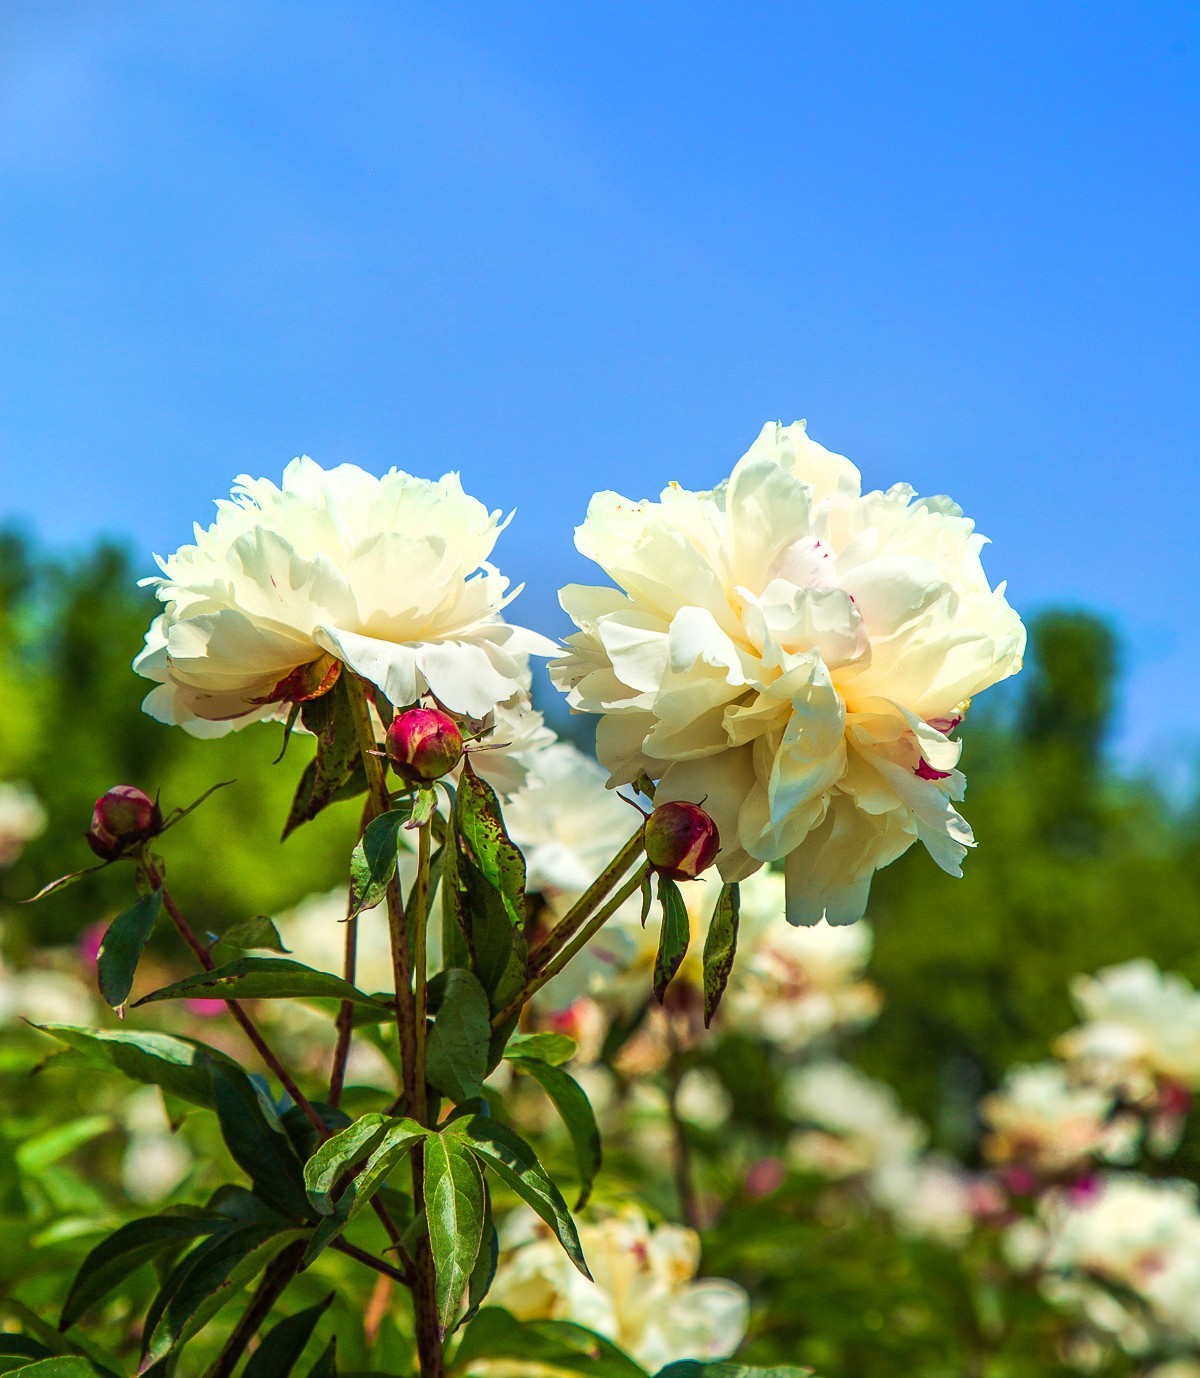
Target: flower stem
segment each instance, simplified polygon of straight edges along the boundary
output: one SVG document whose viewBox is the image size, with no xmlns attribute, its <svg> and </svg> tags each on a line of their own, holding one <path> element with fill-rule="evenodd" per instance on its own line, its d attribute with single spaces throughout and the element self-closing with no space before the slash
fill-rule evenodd
<svg viewBox="0 0 1200 1378">
<path fill-rule="evenodd" d="M 644 846 L 644 829 L 640 829 L 625 843 L 612 860 L 531 955 L 528 968 L 534 976 L 543 971 L 576 933 L 611 890 L 635 859 L 642 853 Z"/>
<path fill-rule="evenodd" d="M 342 1001 L 337 1020 L 337 1036 L 330 1077 L 329 1103 L 336 1108 L 340 1105 L 346 1070 L 352 1039 L 354 1006 L 352 1001 Z M 344 925 L 343 978 L 347 983 L 353 985 L 356 979 L 358 924 L 358 917 L 350 914 L 351 905 L 348 897 L 347 909 L 348 915 Z M 371 803 L 369 799 L 364 809 L 359 831 L 361 836 L 370 820 Z"/>
<path fill-rule="evenodd" d="M 372 1269 L 383 1277 L 402 1284 L 407 1287 L 412 1285 L 409 1276 L 403 1269 L 394 1266 L 343 1239 L 332 1241 L 331 1249 L 355 1260 Z"/>
<path fill-rule="evenodd" d="M 323 1138 L 328 1137 L 328 1130 L 323 1120 L 302 1092 L 294 1079 L 268 1044 L 249 1015 L 237 1000 L 226 1000 L 225 1004 L 264 1062 L 275 1074 L 293 1101 Z M 164 907 L 180 935 L 206 971 L 212 971 L 215 965 L 209 952 L 199 940 L 180 910 L 153 861 L 146 857 L 143 863 L 146 875 L 152 886 L 161 892 Z"/>
<path fill-rule="evenodd" d="M 416 924 L 415 955 L 410 948 L 407 923 L 397 875 L 393 875 L 386 892 L 386 898 L 393 963 L 402 1084 L 408 1112 L 422 1124 L 427 1116 L 424 1058 L 426 992 L 425 973 L 425 936 L 429 866 L 428 824 L 420 829 L 418 875 L 413 901 Z M 444 1359 L 436 1299 L 435 1269 L 428 1233 L 417 1238 L 412 1251 L 412 1284 L 415 1333 L 421 1378 L 444 1378 Z M 359 748 L 368 784 L 368 811 L 373 819 L 389 809 L 390 798 L 371 720 L 366 686 L 354 675 L 343 677 L 352 707 Z M 414 1201 L 419 1210 L 423 1195 L 423 1157 L 419 1144 L 412 1155 Z M 414 954 L 417 980 L 414 987 Z"/>
<path fill-rule="evenodd" d="M 305 1253 L 306 1241 L 300 1240 L 285 1249 L 267 1266 L 258 1289 L 214 1362 L 205 1374 L 205 1378 L 230 1378 L 249 1342 L 266 1319 L 275 1303 L 299 1271 Z"/>
<path fill-rule="evenodd" d="M 650 866 L 644 861 L 620 889 L 578 932 L 573 942 L 526 982 L 516 997 L 492 1019 L 492 1028 L 500 1028 L 517 1015 L 532 996 L 565 968 L 612 916 L 641 886 Z"/>
</svg>

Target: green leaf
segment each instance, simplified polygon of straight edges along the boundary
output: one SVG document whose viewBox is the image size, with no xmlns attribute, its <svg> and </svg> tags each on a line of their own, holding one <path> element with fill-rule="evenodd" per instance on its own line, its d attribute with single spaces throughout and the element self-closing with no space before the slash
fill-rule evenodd
<svg viewBox="0 0 1200 1378">
<path fill-rule="evenodd" d="M 303 704 L 301 716 L 304 724 L 316 737 L 316 754 L 301 776 L 282 835 L 284 840 L 300 825 L 314 818 L 332 803 L 361 792 L 367 787 L 356 736 L 353 710 L 349 698 L 350 689 L 342 677 L 332 691 Z"/>
<path fill-rule="evenodd" d="M 190 1252 L 166 1279 L 147 1316 L 141 1373 L 189 1340 L 281 1250 L 304 1237 L 305 1230 L 282 1230 L 271 1224 L 250 1224 L 213 1237 Z"/>
<path fill-rule="evenodd" d="M 721 1000 L 735 961 L 740 917 L 740 888 L 735 882 L 722 885 L 716 908 L 710 922 L 703 952 L 704 1024 L 708 1028 Z"/>
<path fill-rule="evenodd" d="M 335 975 L 317 970 L 287 957 L 243 957 L 173 983 L 141 998 L 134 1007 L 165 1000 L 200 998 L 235 999 L 294 998 L 328 998 L 386 1009 L 386 1003 L 366 994 Z"/>
<path fill-rule="evenodd" d="M 80 1265 L 63 1307 L 59 1328 L 67 1329 L 144 1264 L 186 1242 L 227 1227 L 227 1222 L 217 1215 L 158 1215 L 131 1222 L 115 1231 L 91 1250 Z"/>
<path fill-rule="evenodd" d="M 659 897 L 662 908 L 662 921 L 659 946 L 654 967 L 652 988 L 655 998 L 662 1005 L 668 987 L 684 958 L 690 942 L 690 922 L 686 906 L 677 883 L 668 876 L 659 874 Z"/>
<path fill-rule="evenodd" d="M 97 977 L 101 995 L 113 1009 L 122 1014 L 132 987 L 137 967 L 162 908 L 161 890 L 155 890 L 139 899 L 112 921 L 105 934 L 97 956 Z"/>
<path fill-rule="evenodd" d="M 480 1094 L 488 1068 L 488 1055 L 491 1036 L 490 1009 L 487 994 L 473 973 L 463 968 L 452 968 L 445 973 L 444 995 L 427 1042 L 427 1074 L 429 1082 L 457 1104 Z"/>
<path fill-rule="evenodd" d="M 113 1121 L 108 1115 L 82 1117 L 51 1128 L 24 1140 L 15 1151 L 15 1160 L 22 1171 L 28 1174 L 39 1174 L 84 1144 L 113 1129 Z"/>
<path fill-rule="evenodd" d="M 397 871 L 399 831 L 412 815 L 412 802 L 406 801 L 399 806 L 373 819 L 368 825 L 352 853 L 350 869 L 351 879 L 349 917 L 354 917 L 364 910 L 373 908 L 384 900 L 388 885 Z"/>
<path fill-rule="evenodd" d="M 510 1129 L 483 1115 L 476 1114 L 447 1122 L 444 1132 L 461 1136 L 482 1163 L 533 1209 L 551 1228 L 574 1264 L 584 1276 L 590 1278 L 575 1225 L 559 1190 L 540 1163 L 530 1146 Z"/>
<path fill-rule="evenodd" d="M 227 948 L 239 951 L 263 949 L 285 954 L 289 952 L 283 942 L 276 925 L 269 916 L 257 915 L 234 924 L 221 935 L 216 944 L 217 948 Z"/>
<path fill-rule="evenodd" d="M 173 827 L 201 806 L 208 798 L 219 790 L 237 782 L 233 780 L 219 782 L 211 786 L 189 805 L 181 808 L 174 809 L 163 822 L 160 834 Z"/>
<path fill-rule="evenodd" d="M 452 1136 L 429 1135 L 424 1144 L 424 1199 L 427 1225 L 436 1271 L 436 1296 L 440 1330 L 443 1336 L 456 1318 L 480 1252 L 485 1212 L 485 1191 L 481 1169 L 462 1141 Z"/>
<path fill-rule="evenodd" d="M 56 1356 L 38 1360 L 15 1370 L 28 1378 L 95 1378 L 99 1371 L 89 1360 L 75 1356 Z"/>
<path fill-rule="evenodd" d="M 375 1111 L 362 1117 L 345 1129 L 321 1144 L 304 1167 L 304 1179 L 309 1202 L 320 1215 L 328 1215 L 334 1212 L 333 1189 L 339 1178 L 358 1162 L 368 1158 L 394 1122 L 395 1118 Z"/>
<path fill-rule="evenodd" d="M 73 884 L 85 876 L 95 873 L 106 868 L 113 863 L 109 861 L 102 862 L 62 876 L 48 883 L 33 895 L 21 902 L 27 904 L 33 904 Z"/>
<path fill-rule="evenodd" d="M 239 1069 L 214 1066 L 211 1071 L 214 1104 L 222 1136 L 234 1160 L 250 1177 L 256 1193 L 272 1206 L 290 1218 L 313 1219 L 313 1214 L 304 1189 L 303 1168 L 276 1115 L 269 1116 L 262 1098 L 248 1076 Z"/>
<path fill-rule="evenodd" d="M 248 1361 L 242 1373 L 242 1378 L 287 1378 L 302 1355 L 318 1323 L 332 1301 L 334 1293 L 330 1293 L 324 1300 L 279 1322 L 266 1334 L 258 1348 Z"/>
<path fill-rule="evenodd" d="M 91 1361 L 89 1375 L 98 1372 L 110 1378 L 117 1378 L 126 1371 L 111 1355 L 79 1332 L 62 1333 L 44 1320 L 28 1306 L 10 1295 L 0 1297 L 0 1314 L 14 1320 L 52 1355 L 76 1358 L 81 1356 Z"/>
<path fill-rule="evenodd" d="M 336 1362 L 337 1346 L 337 1339 L 335 1335 L 330 1340 L 325 1350 L 317 1362 L 309 1372 L 308 1378 L 337 1378 L 338 1371 Z"/>
<path fill-rule="evenodd" d="M 467 1296 L 467 1308 L 458 1323 L 459 1328 L 470 1322 L 479 1311 L 495 1278 L 499 1259 L 499 1237 L 493 1221 L 490 1194 L 485 1180 L 483 1189 L 484 1211 L 481 1246 L 468 1283 Z"/>
<path fill-rule="evenodd" d="M 7 1332 L 0 1332 L 0 1356 L 5 1358 L 16 1357 L 27 1359 L 39 1359 L 45 1357 L 53 1357 L 53 1352 L 37 1341 L 24 1335 Z"/>
<path fill-rule="evenodd" d="M 586 1378 L 647 1378 L 647 1371 L 610 1341 L 580 1325 L 565 1321 L 520 1322 L 506 1311 L 496 1307 L 485 1307 L 465 1329 L 453 1359 L 452 1371 L 456 1373 L 470 1372 L 483 1360 L 516 1360 L 532 1368 L 582 1375 Z"/>
<path fill-rule="evenodd" d="M 507 1059 L 518 1057 L 531 1057 L 554 1066 L 560 1065 L 568 1061 L 575 1055 L 577 1048 L 575 1041 L 567 1035 L 548 1032 L 529 1033 L 514 1033 L 509 1040 L 503 1056 Z"/>
<path fill-rule="evenodd" d="M 41 1024 L 33 1026 L 63 1043 L 91 1067 L 114 1067 L 135 1081 L 158 1086 L 177 1097 L 206 1108 L 213 1107 L 210 1068 L 215 1065 L 237 1068 L 237 1064 L 226 1055 L 196 1040 L 158 1033 L 93 1029 L 62 1024 Z"/>
<path fill-rule="evenodd" d="M 366 1156 L 366 1164 L 361 1172 L 351 1177 L 330 1210 L 326 1183 L 332 1170 L 335 1179 L 343 1174 L 328 1161 L 313 1173 L 312 1179 L 325 1214 L 309 1243 L 304 1262 L 306 1267 L 340 1234 L 384 1185 L 389 1175 L 407 1155 L 413 1146 L 427 1135 L 427 1131 L 410 1118 L 389 1118 L 381 1134 L 374 1115 L 363 1118 L 373 1123 L 365 1125 L 356 1147 L 348 1137 L 343 1147 L 345 1167 L 349 1168 Z M 337 1138 L 352 1136 L 356 1126 L 352 1126 Z"/>
<path fill-rule="evenodd" d="M 506 833 L 495 792 L 466 765 L 455 798 L 454 823 L 456 855 L 442 882 L 449 890 L 451 877 L 456 894 L 452 900 L 468 946 L 473 970 L 487 993 L 492 1013 L 504 1007 L 523 986 L 527 956 L 525 936 L 525 866 L 523 857 Z"/>
<path fill-rule="evenodd" d="M 641 901 L 640 918 L 641 928 L 645 928 L 652 905 L 653 899 L 653 891 L 650 871 L 646 870 L 642 877 L 640 885 L 640 895 Z"/>
<path fill-rule="evenodd" d="M 511 1062 L 536 1080 L 546 1093 L 561 1117 L 571 1139 L 580 1178 L 580 1193 L 574 1209 L 581 1210 L 589 1198 L 601 1165 L 602 1151 L 601 1137 L 593 1109 L 584 1091 L 568 1073 L 535 1057 L 509 1056 Z"/>
<path fill-rule="evenodd" d="M 686 1360 L 673 1363 L 658 1371 L 654 1378 L 813 1378 L 813 1369 L 788 1365 L 761 1367 L 744 1365 L 734 1362 L 713 1362 Z"/>
</svg>

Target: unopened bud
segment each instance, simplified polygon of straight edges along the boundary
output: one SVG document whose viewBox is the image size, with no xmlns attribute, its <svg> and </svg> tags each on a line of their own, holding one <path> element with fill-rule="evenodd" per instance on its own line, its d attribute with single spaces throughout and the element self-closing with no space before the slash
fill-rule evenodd
<svg viewBox="0 0 1200 1378">
<path fill-rule="evenodd" d="M 712 819 L 700 806 L 677 800 L 654 808 L 645 825 L 645 847 L 647 859 L 653 869 L 676 880 L 694 879 L 713 864 L 720 847 L 719 830 Z"/>
<path fill-rule="evenodd" d="M 385 744 L 388 758 L 397 774 L 411 785 L 427 784 L 444 776 L 457 766 L 463 755 L 463 738 L 457 723 L 444 712 L 434 708 L 414 707 L 399 714 L 388 729 Z"/>
<path fill-rule="evenodd" d="M 106 860 L 115 859 L 132 846 L 150 839 L 162 829 L 162 815 L 158 804 L 139 788 L 127 785 L 119 785 L 111 788 L 95 802 L 91 826 L 86 836 L 87 843 L 95 854 Z"/>
</svg>

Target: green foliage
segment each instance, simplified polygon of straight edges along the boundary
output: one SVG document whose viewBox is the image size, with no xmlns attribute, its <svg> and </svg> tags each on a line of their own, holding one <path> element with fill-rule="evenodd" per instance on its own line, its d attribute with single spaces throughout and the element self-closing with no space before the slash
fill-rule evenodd
<svg viewBox="0 0 1200 1378">
<path fill-rule="evenodd" d="M 737 884 L 724 884 L 722 888 L 706 937 L 703 954 L 704 1023 L 709 1027 L 723 995 L 735 962 L 740 912 L 740 892 Z"/>
<path fill-rule="evenodd" d="M 590 1196 L 601 1166 L 602 1156 L 601 1136 L 594 1111 L 586 1094 L 575 1079 L 559 1067 L 534 1056 L 506 1053 L 506 1057 L 515 1067 L 531 1076 L 544 1090 L 558 1112 L 571 1139 L 580 1181 L 580 1192 L 574 1209 L 581 1210 Z"/>
<path fill-rule="evenodd" d="M 327 999 L 344 1000 L 386 1012 L 387 1004 L 355 988 L 341 978 L 309 967 L 290 958 L 241 957 L 207 971 L 182 979 L 148 994 L 137 1001 L 136 1006 L 171 1000 L 204 998 L 228 1000 L 267 999 Z"/>
<path fill-rule="evenodd" d="M 121 1013 L 131 991 L 138 964 L 162 909 L 162 891 L 154 890 L 136 901 L 110 924 L 98 952 L 97 973 L 100 992 L 109 1005 Z"/>
<path fill-rule="evenodd" d="M 690 922 L 686 906 L 677 883 L 667 875 L 659 875 L 658 882 L 662 919 L 659 945 L 653 973 L 652 987 L 655 998 L 662 1004 L 669 985 L 686 955 L 690 940 Z"/>
<path fill-rule="evenodd" d="M 424 1166 L 424 1200 L 430 1243 L 436 1267 L 437 1310 L 441 1329 L 444 1334 L 453 1324 L 476 1266 L 482 1244 L 486 1210 L 486 1189 L 479 1164 L 464 1142 L 452 1134 L 427 1136 L 423 1143 Z"/>
<path fill-rule="evenodd" d="M 427 1053 L 427 1074 L 429 1082 L 457 1103 L 479 1095 L 488 1069 L 488 1057 L 491 1032 L 487 994 L 471 971 L 460 968 L 451 968 L 446 972 L 440 1006 L 428 1036 Z"/>
<path fill-rule="evenodd" d="M 293 1315 L 278 1323 L 265 1335 L 261 1344 L 248 1361 L 243 1372 L 243 1378 L 288 1378 L 303 1354 L 317 1326 L 333 1299 L 332 1292 L 320 1302 Z"/>
</svg>

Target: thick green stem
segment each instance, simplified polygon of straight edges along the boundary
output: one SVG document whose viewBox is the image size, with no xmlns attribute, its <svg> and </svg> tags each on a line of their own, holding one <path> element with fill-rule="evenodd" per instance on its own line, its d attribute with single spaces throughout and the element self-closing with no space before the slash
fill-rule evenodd
<svg viewBox="0 0 1200 1378">
<path fill-rule="evenodd" d="M 644 828 L 639 828 L 539 946 L 530 956 L 529 971 L 536 975 L 546 968 L 578 931 L 644 849 Z"/>
<path fill-rule="evenodd" d="M 578 932 L 573 942 L 559 953 L 556 958 L 528 980 L 517 996 L 492 1019 L 492 1028 L 501 1028 L 516 1016 L 533 995 L 563 970 L 622 905 L 639 890 L 648 871 L 648 863 L 643 862 L 625 884 Z"/>
<path fill-rule="evenodd" d="M 424 1062 L 426 991 L 425 957 L 429 868 L 428 824 L 420 828 L 418 876 L 414 890 L 415 954 L 410 948 L 407 923 L 397 875 L 388 884 L 386 898 L 393 965 L 402 1082 L 407 1111 L 423 1124 L 427 1114 Z M 445 1367 L 437 1305 L 434 1262 L 427 1233 L 420 1236 L 413 1246 L 411 1278 L 415 1333 L 421 1378 L 443 1378 Z M 361 756 L 368 784 L 369 808 L 372 818 L 389 810 L 390 798 L 371 720 L 366 688 L 355 676 L 343 678 L 350 697 Z M 419 1145 L 412 1155 L 414 1200 L 419 1207 L 423 1194 L 423 1156 Z"/>
</svg>

